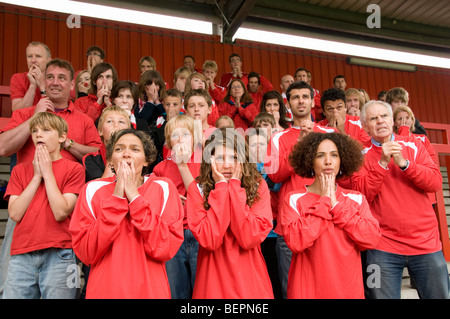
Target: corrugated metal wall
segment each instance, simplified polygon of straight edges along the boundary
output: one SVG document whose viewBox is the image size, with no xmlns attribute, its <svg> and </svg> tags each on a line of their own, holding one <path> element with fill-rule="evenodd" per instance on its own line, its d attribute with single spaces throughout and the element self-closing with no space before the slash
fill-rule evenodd
<svg viewBox="0 0 450 319">
<path fill-rule="evenodd" d="M 219 67 L 219 74 L 229 71 L 228 56 L 233 52 L 239 53 L 243 59 L 243 69 L 248 72 L 253 70 L 267 77 L 278 90 L 281 76 L 293 73 L 297 67 L 304 66 L 312 72 L 312 85 L 322 91 L 332 86 L 332 80 L 336 74 L 344 74 L 347 79 L 348 87 L 364 88 L 372 98 L 376 98 L 378 92 L 397 86 L 402 86 L 410 92 L 410 104 L 419 120 L 426 122 L 450 123 L 450 108 L 446 105 L 450 99 L 450 70 L 419 67 L 418 71 L 413 73 L 350 65 L 346 61 L 346 56 L 239 40 L 235 45 L 222 44 L 219 37 L 188 33 L 82 17 L 80 29 L 66 27 L 66 20 L 68 15 L 10 5 L 1 4 L 0 9 L 0 85 L 9 85 L 10 78 L 13 73 L 26 71 L 25 48 L 30 41 L 42 41 L 50 47 L 53 57 L 63 58 L 71 62 L 76 70 L 84 68 L 86 62 L 85 51 L 91 45 L 96 44 L 106 51 L 106 61 L 112 63 L 117 69 L 120 79 L 139 80 L 138 61 L 143 55 L 151 55 L 157 60 L 157 68 L 168 83 L 172 85 L 174 71 L 181 65 L 184 54 L 194 55 L 198 69 L 206 59 L 215 60 Z M 10 107 L 8 99 L 2 97 L 1 116 L 10 116 Z"/>
</svg>

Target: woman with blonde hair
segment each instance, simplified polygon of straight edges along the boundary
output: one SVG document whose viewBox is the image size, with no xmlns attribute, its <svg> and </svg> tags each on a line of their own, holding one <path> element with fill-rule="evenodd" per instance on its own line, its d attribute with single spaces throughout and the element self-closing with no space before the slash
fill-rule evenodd
<svg viewBox="0 0 450 319">
<path fill-rule="evenodd" d="M 361 110 L 365 103 L 365 100 L 363 96 L 359 90 L 354 88 L 349 88 L 351 89 L 346 90 L 345 94 L 346 102 L 347 114 L 354 116 L 358 116 L 359 118 Z"/>
<path fill-rule="evenodd" d="M 260 246 L 272 228 L 272 212 L 270 206 L 270 194 L 266 183 L 258 171 L 255 164 L 249 162 L 248 146 L 240 133 L 230 128 L 216 129 L 206 142 L 199 176 L 189 185 L 187 201 L 188 224 L 199 245 L 196 281 L 192 298 L 251 299 L 273 298 L 272 286 Z"/>
</svg>

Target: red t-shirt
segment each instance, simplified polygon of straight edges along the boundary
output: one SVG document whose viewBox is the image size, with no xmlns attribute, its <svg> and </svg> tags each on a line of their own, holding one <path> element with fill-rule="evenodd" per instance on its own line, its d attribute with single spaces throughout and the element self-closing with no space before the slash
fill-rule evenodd
<svg viewBox="0 0 450 319">
<path fill-rule="evenodd" d="M 83 145 L 101 148 L 102 142 L 93 121 L 86 115 L 81 112 L 75 110 L 72 102 L 69 100 L 69 107 L 57 113 L 58 116 L 60 116 L 66 120 L 69 128 L 67 136 L 68 139 L 72 139 L 76 142 Z M 0 133 L 13 129 L 33 116 L 36 106 L 32 106 L 14 111 L 10 120 L 6 126 L 2 129 Z M 30 136 L 22 148 L 17 151 L 17 162 L 32 162 L 34 157 L 35 149 L 31 136 Z M 74 161 L 78 161 L 71 153 L 63 149 L 61 151 L 61 155 L 66 158 L 70 159 Z"/>
<path fill-rule="evenodd" d="M 10 82 L 10 95 L 11 101 L 18 98 L 23 98 L 28 90 L 30 83 L 28 78 L 27 75 L 28 71 L 24 73 L 17 73 L 12 75 Z M 39 87 L 36 87 L 34 99 L 32 105 L 36 105 L 39 101 L 41 98 L 40 90 Z"/>
<path fill-rule="evenodd" d="M 48 200 L 47 194 L 44 181 L 42 180 L 40 185 L 21 221 L 17 223 L 14 230 L 11 248 L 11 255 L 15 255 L 48 248 L 72 248 L 71 236 L 69 232 L 70 216 L 60 222 L 56 221 Z M 82 165 L 67 159 L 63 158 L 52 162 L 52 168 L 58 188 L 62 194 L 69 193 L 78 194 L 81 190 L 85 183 L 85 173 Z M 5 194 L 5 199 L 8 199 L 10 195 L 20 195 L 28 185 L 32 179 L 34 174 L 33 164 L 29 162 L 17 164 L 13 169 Z"/>
</svg>

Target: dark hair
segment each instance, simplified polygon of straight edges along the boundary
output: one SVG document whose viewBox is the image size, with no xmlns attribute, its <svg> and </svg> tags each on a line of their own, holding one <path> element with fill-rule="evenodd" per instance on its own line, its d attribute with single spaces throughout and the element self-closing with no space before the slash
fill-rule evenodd
<svg viewBox="0 0 450 319">
<path fill-rule="evenodd" d="M 240 55 L 236 53 L 232 53 L 229 57 L 229 62 L 231 62 L 231 58 L 236 57 L 238 57 L 242 62 L 242 59 Z"/>
<path fill-rule="evenodd" d="M 320 100 L 323 111 L 324 109 L 324 105 L 326 101 L 333 101 L 342 100 L 344 103 L 346 100 L 345 93 L 343 90 L 336 88 L 332 88 L 325 90 L 322 94 L 321 100 Z"/>
<path fill-rule="evenodd" d="M 166 85 L 161 75 L 158 71 L 154 70 L 147 70 L 141 75 L 138 86 L 139 92 L 140 97 L 145 101 L 147 101 L 148 97 L 146 96 L 145 89 L 146 86 L 155 83 L 155 85 L 159 85 L 159 89 L 158 93 L 159 97 L 163 96 L 165 92 L 165 87 Z"/>
<path fill-rule="evenodd" d="M 260 84 L 260 76 L 257 72 L 251 71 L 247 76 L 248 80 L 249 79 L 253 77 L 256 77 L 258 80 L 258 84 Z"/>
<path fill-rule="evenodd" d="M 384 90 L 383 90 L 379 92 L 377 98 L 378 96 L 378 100 L 381 100 L 381 97 L 386 96 L 388 92 Z"/>
<path fill-rule="evenodd" d="M 125 89 L 129 89 L 132 95 L 134 101 L 133 105 L 135 105 L 138 103 L 139 93 L 137 86 L 134 82 L 125 80 L 121 80 L 113 85 L 110 98 L 113 100 L 118 97 L 119 91 Z"/>
<path fill-rule="evenodd" d="M 194 61 L 192 62 L 195 62 L 195 58 L 191 55 L 186 55 L 183 57 L 183 61 L 185 58 L 190 58 Z"/>
<path fill-rule="evenodd" d="M 301 71 L 305 71 L 307 74 L 310 73 L 307 69 L 303 67 L 299 67 L 299 69 L 298 67 L 294 74 L 294 78 L 295 78 L 297 73 Z"/>
<path fill-rule="evenodd" d="M 261 101 L 260 108 L 260 112 L 267 112 L 266 107 L 266 102 L 271 99 L 277 99 L 280 106 L 279 110 L 280 116 L 279 122 L 280 126 L 284 128 L 288 128 L 289 126 L 285 116 L 287 112 L 282 95 L 278 92 L 278 91 L 274 90 L 273 91 L 269 91 L 264 94 Z"/>
<path fill-rule="evenodd" d="M 345 77 L 342 75 L 338 75 L 334 77 L 333 82 L 334 84 L 336 80 L 336 79 L 343 78 L 345 81 Z"/>
<path fill-rule="evenodd" d="M 307 83 L 303 81 L 296 81 L 292 83 L 291 83 L 287 90 L 286 91 L 286 95 L 288 102 L 290 99 L 290 94 L 291 90 L 296 89 L 305 89 L 305 88 L 310 90 L 310 95 L 312 100 L 314 97 L 314 92 L 312 87 Z"/>
<path fill-rule="evenodd" d="M 72 81 L 74 78 L 74 70 L 72 66 L 68 61 L 61 59 L 56 58 L 51 60 L 46 64 L 46 71 L 49 66 L 54 66 L 68 70 L 70 73 L 70 80 Z"/>
<path fill-rule="evenodd" d="M 228 102 L 230 100 L 231 92 L 231 88 L 233 83 L 235 82 L 239 82 L 242 86 L 244 90 L 244 92 L 241 98 L 240 102 L 243 103 L 253 103 L 253 100 L 251 96 L 248 92 L 246 85 L 239 79 L 233 79 L 228 86 L 227 94 L 225 96 L 223 100 L 224 102 Z"/>
<path fill-rule="evenodd" d="M 155 160 L 157 155 L 157 150 L 149 134 L 143 131 L 138 130 L 132 129 L 125 129 L 114 132 L 111 138 L 108 142 L 106 146 L 106 159 L 109 160 L 111 159 L 115 146 L 118 140 L 123 136 L 127 134 L 132 134 L 136 136 L 141 140 L 145 154 L 145 158 L 148 163 L 148 166 L 144 167 L 141 174 L 143 176 L 149 173 L 151 165 Z M 114 172 L 113 168 L 110 169 Z"/>
<path fill-rule="evenodd" d="M 103 60 L 105 58 L 105 54 L 104 50 L 99 47 L 94 45 L 95 46 L 92 46 L 87 49 L 86 54 L 88 54 L 92 52 L 97 51 L 100 53 L 100 58 Z"/>
<path fill-rule="evenodd" d="M 103 73 L 109 70 L 113 71 L 112 72 L 113 80 L 113 86 L 118 80 L 118 76 L 116 70 L 112 64 L 106 62 L 102 62 L 95 65 L 96 66 L 92 69 L 91 76 L 91 84 L 90 93 L 95 95 L 96 93 L 97 95 L 97 90 L 98 90 L 96 82 L 99 76 Z"/>
<path fill-rule="evenodd" d="M 340 171 L 336 177 L 336 179 L 350 176 L 359 169 L 362 164 L 364 159 L 361 144 L 347 135 L 343 135 L 338 133 L 310 133 L 299 142 L 295 146 L 289 157 L 289 161 L 296 174 L 302 177 L 311 178 L 313 174 L 314 161 L 317 150 L 321 142 L 328 140 L 332 141 L 337 147 L 340 159 Z"/>
</svg>

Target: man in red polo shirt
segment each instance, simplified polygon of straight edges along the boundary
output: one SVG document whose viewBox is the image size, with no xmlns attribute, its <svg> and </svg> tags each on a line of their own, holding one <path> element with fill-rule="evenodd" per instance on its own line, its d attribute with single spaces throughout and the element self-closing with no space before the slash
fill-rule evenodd
<svg viewBox="0 0 450 319">
<path fill-rule="evenodd" d="M 30 42 L 26 49 L 26 55 L 28 72 L 18 73 L 13 74 L 10 81 L 10 95 L 12 107 L 12 111 L 37 104 L 41 97 L 41 92 L 44 92 L 45 88 L 45 82 L 44 75 L 46 64 L 51 60 L 51 52 L 46 44 L 39 42 Z"/>
<path fill-rule="evenodd" d="M 28 126 L 30 119 L 35 113 L 48 111 L 53 112 L 64 118 L 67 122 L 69 126 L 68 137 L 61 153 L 63 157 L 77 161 L 81 160 L 82 156 L 88 153 L 93 152 L 98 150 L 102 143 L 94 124 L 92 120 L 86 115 L 75 110 L 73 104 L 69 99 L 70 91 L 74 84 L 73 74 L 74 74 L 72 66 L 66 61 L 56 59 L 49 62 L 45 71 L 45 84 L 46 96 L 42 98 L 36 105 L 15 111 L 10 120 L 0 133 L 0 155 L 5 157 L 17 152 L 18 158 L 18 162 L 32 161 L 35 148 L 31 140 Z"/>
</svg>

